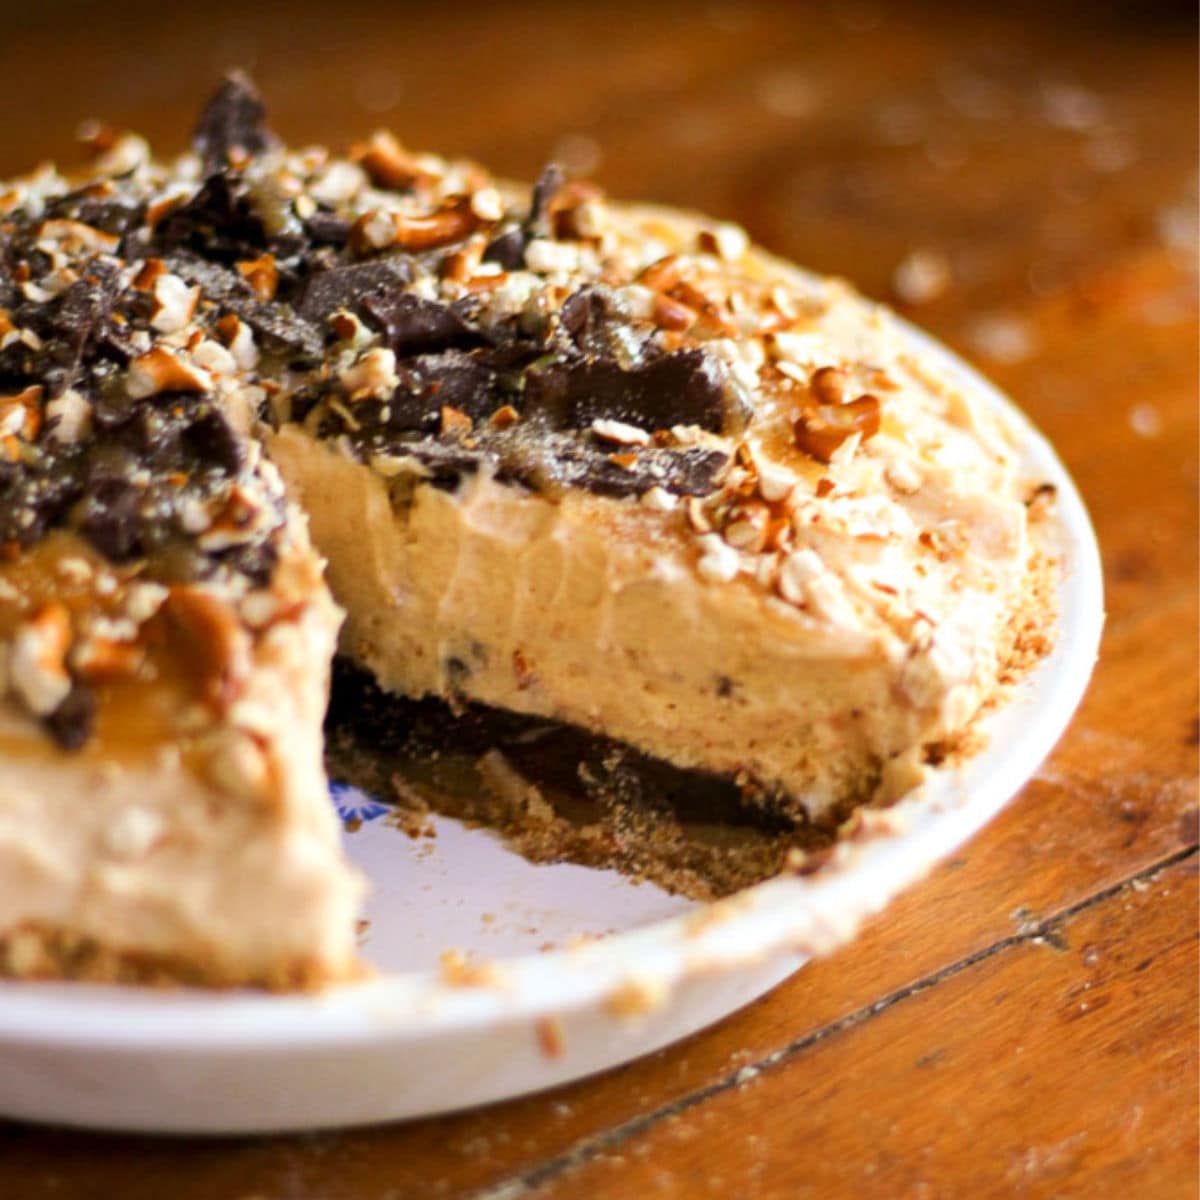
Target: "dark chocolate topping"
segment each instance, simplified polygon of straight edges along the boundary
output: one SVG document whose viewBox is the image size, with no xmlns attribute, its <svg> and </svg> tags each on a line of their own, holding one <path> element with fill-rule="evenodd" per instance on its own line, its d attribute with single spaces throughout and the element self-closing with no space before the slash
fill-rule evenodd
<svg viewBox="0 0 1200 1200">
<path fill-rule="evenodd" d="M 312 275 L 306 283 L 296 307 L 299 315 L 320 326 L 336 311 L 344 308 L 355 312 L 367 297 L 398 296 L 412 278 L 412 264 L 407 258 L 394 256 L 375 259 L 369 262 L 339 264 Z"/>
<path fill-rule="evenodd" d="M 694 447 L 640 447 L 614 458 L 614 448 L 572 433 L 551 433 L 535 426 L 495 432 L 485 427 L 468 439 L 432 436 L 436 419 L 429 418 L 421 432 L 426 436 L 358 433 L 349 438 L 365 457 L 375 453 L 410 456 L 427 468 L 435 485 L 454 489 L 462 478 L 490 466 L 499 482 L 519 485 L 550 496 L 559 496 L 574 488 L 614 497 L 637 496 L 656 486 L 676 495 L 707 495 L 716 489 L 729 457 L 720 451 Z"/>
<path fill-rule="evenodd" d="M 653 325 L 630 318 L 603 285 L 584 285 L 554 310 L 495 315 L 485 294 L 447 303 L 408 289 L 437 276 L 461 241 L 409 253 L 388 250 L 362 263 L 349 243 L 350 218 L 323 205 L 300 220 L 289 201 L 279 202 L 245 161 L 274 145 L 258 95 L 243 75 L 227 78 L 202 115 L 193 140 L 208 175 L 192 196 L 149 226 L 145 183 L 136 174 L 47 198 L 43 211 L 16 210 L 0 226 L 0 305 L 23 334 L 0 348 L 0 393 L 12 395 L 37 384 L 46 401 L 74 388 L 90 418 L 90 429 L 64 446 L 50 440 L 59 419 L 52 417 L 0 462 L 0 543 L 31 544 L 54 525 L 71 525 L 114 562 L 146 557 L 153 571 L 172 579 L 203 577 L 224 563 L 261 581 L 270 571 L 269 538 L 210 553 L 200 552 L 181 515 L 197 501 L 209 508 L 247 469 L 242 444 L 215 402 L 184 392 L 131 397 L 126 376 L 131 363 L 157 341 L 155 283 L 132 284 L 121 263 L 161 258 L 169 272 L 201 290 L 195 331 L 215 340 L 220 319 L 231 313 L 250 326 L 264 355 L 259 370 L 268 382 L 286 367 L 298 374 L 286 378 L 296 421 L 327 399 L 343 400 L 318 415 L 318 434 L 343 437 L 354 453 L 413 455 L 445 486 L 485 465 L 501 479 L 555 495 L 576 487 L 611 495 L 637 495 L 656 485 L 679 494 L 706 494 L 715 488 L 728 459 L 721 451 L 679 446 L 662 432 L 683 424 L 721 433 L 735 432 L 743 416 L 735 387 L 722 363 L 699 346 L 666 352 Z M 344 396 L 337 371 L 330 317 L 342 308 L 356 314 L 394 354 L 398 385 L 391 395 Z M 535 184 L 525 218 L 497 224 L 486 256 L 516 270 L 532 237 L 554 237 L 552 206 L 564 183 L 562 170 L 551 164 Z M 46 218 L 79 222 L 117 241 L 74 253 L 67 286 L 50 279 L 60 265 L 40 243 Z M 649 446 L 615 447 L 592 436 L 590 426 L 599 419 L 620 421 L 658 435 Z M 272 282 L 266 290 L 252 276 L 255 263 L 267 263 Z"/>
<path fill-rule="evenodd" d="M 564 184 L 565 178 L 561 167 L 551 162 L 542 171 L 532 190 L 530 211 L 522 224 L 509 226 L 492 239 L 484 252 L 483 261 L 497 263 L 506 270 L 517 270 L 523 268 L 526 247 L 532 238 L 550 235 L 549 204 Z"/>
<path fill-rule="evenodd" d="M 305 231 L 314 244 L 344 247 L 348 241 L 352 225 L 350 221 L 332 212 L 317 211 L 305 221 Z"/>
<path fill-rule="evenodd" d="M 678 425 L 695 425 L 714 432 L 722 430 L 726 405 L 724 372 L 716 360 L 699 350 L 684 350 L 659 357 L 640 367 L 626 370 L 612 359 L 588 357 L 575 361 L 556 361 L 528 373 L 524 390 L 528 406 L 546 416 L 555 428 L 586 429 L 596 419 L 617 420 L 649 430 L 665 429 Z"/>
<path fill-rule="evenodd" d="M 111 235 L 124 236 L 142 224 L 145 214 L 145 204 L 109 199 L 101 185 L 90 184 L 84 187 L 48 201 L 44 215 L 48 219 L 72 219 L 91 226 Z"/>
<path fill-rule="evenodd" d="M 321 327 L 292 310 L 285 302 L 260 302 L 248 282 L 235 271 L 218 263 L 208 261 L 195 252 L 182 250 L 168 255 L 166 261 L 171 270 L 189 283 L 200 286 L 206 299 L 218 306 L 221 311 L 233 313 L 252 327 L 265 347 L 273 352 L 294 359 L 314 362 L 322 355 L 327 337 Z"/>
<path fill-rule="evenodd" d="M 225 169 L 240 155 L 255 156 L 276 145 L 276 140 L 265 125 L 265 107 L 256 89 L 247 76 L 238 70 L 230 73 L 204 109 L 192 136 L 193 149 L 202 157 L 205 172 L 209 174 Z"/>
<path fill-rule="evenodd" d="M 549 218 L 549 205 L 565 182 L 564 172 L 558 164 L 552 162 L 544 167 L 532 190 L 530 211 L 526 223 L 526 231 L 531 236 L 549 236 L 551 232 Z"/>
<path fill-rule="evenodd" d="M 483 257 L 483 262 L 496 263 L 506 271 L 520 270 L 524 265 L 524 256 L 527 239 L 524 230 L 518 226 L 510 226 L 491 240 L 485 250 Z"/>
<path fill-rule="evenodd" d="M 262 220 L 255 211 L 248 190 L 240 177 L 228 172 L 210 176 L 190 200 L 167 216 L 158 229 L 155 242 L 162 252 L 185 247 L 208 260 L 228 264 L 257 257 L 267 249 L 269 240 Z"/>
<path fill-rule="evenodd" d="M 57 302 L 57 311 L 50 316 L 51 326 L 57 336 L 50 339 L 50 352 L 60 370 L 53 379 L 46 378 L 47 389 L 53 396 L 75 381 L 84 358 L 92 350 L 99 352 L 101 336 L 107 332 L 110 336 L 103 345 L 119 360 L 127 359 L 128 353 L 119 335 L 113 335 L 108 323 L 116 305 L 119 293 L 116 264 L 98 261 L 93 263 L 89 274 L 70 285 Z"/>
<path fill-rule="evenodd" d="M 366 317 L 383 335 L 384 342 L 399 356 L 451 349 L 467 349 L 488 344 L 490 340 L 480 329 L 465 318 L 465 306 L 461 303 L 450 305 L 404 293 L 384 292 L 364 298 L 359 306 Z"/>
<path fill-rule="evenodd" d="M 32 545 L 52 526 L 70 524 L 109 560 L 119 563 L 147 557 L 154 576 L 175 581 L 208 577 L 220 562 L 260 583 L 270 576 L 272 553 L 264 557 L 252 543 L 206 554 L 195 547 L 184 516 L 190 503 L 216 501 L 244 466 L 244 450 L 222 413 L 208 401 L 190 395 L 168 394 L 107 409 L 103 424 L 97 407 L 97 431 L 88 442 L 50 452 L 39 445 L 21 462 L 0 464 L 0 544 Z"/>
</svg>

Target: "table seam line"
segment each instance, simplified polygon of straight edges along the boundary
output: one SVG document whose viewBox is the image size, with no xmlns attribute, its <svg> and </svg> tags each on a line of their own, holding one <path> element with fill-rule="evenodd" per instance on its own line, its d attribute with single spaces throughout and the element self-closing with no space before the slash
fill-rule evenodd
<svg viewBox="0 0 1200 1200">
<path fill-rule="evenodd" d="M 1102 889 L 1056 911 L 1009 936 L 1000 939 L 805 1034 L 709 1084 L 607 1130 L 585 1137 L 567 1150 L 517 1176 L 470 1193 L 466 1200 L 514 1200 L 671 1118 L 688 1111 L 732 1089 L 762 1071 L 774 1069 L 794 1059 L 813 1046 L 853 1029 L 897 1004 L 921 994 L 987 960 L 1019 946 L 1044 942 L 1058 947 L 1057 926 L 1196 855 L 1200 844 L 1191 843 Z"/>
</svg>

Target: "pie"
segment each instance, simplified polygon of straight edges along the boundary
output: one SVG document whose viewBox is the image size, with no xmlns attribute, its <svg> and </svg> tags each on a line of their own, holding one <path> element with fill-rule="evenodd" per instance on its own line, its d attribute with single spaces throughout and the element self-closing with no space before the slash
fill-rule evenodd
<svg viewBox="0 0 1200 1200">
<path fill-rule="evenodd" d="M 336 646 L 340 712 L 369 723 L 370 740 L 469 755 L 481 786 L 531 825 L 555 820 L 554 788 L 607 812 L 669 811 L 775 830 L 831 831 L 857 806 L 898 797 L 958 743 L 1019 665 L 1044 650 L 1047 604 L 1032 485 L 1021 473 L 1013 430 L 918 351 L 886 311 L 758 251 L 738 227 L 671 210 L 622 205 L 548 167 L 532 191 L 494 180 L 479 166 L 411 152 L 384 133 L 342 155 L 280 145 L 248 80 L 231 75 L 203 112 L 189 153 L 162 163 L 138 136 L 94 130 L 91 165 L 69 178 L 49 167 L 0 188 L 0 956 L 6 974 L 298 987 L 353 975 L 361 880 L 344 856 L 323 769 L 323 725 Z"/>
</svg>

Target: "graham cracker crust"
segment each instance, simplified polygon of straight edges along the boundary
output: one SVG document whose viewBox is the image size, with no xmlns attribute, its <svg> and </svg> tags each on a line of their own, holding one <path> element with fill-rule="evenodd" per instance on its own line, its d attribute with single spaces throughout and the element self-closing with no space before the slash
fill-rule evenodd
<svg viewBox="0 0 1200 1200">
<path fill-rule="evenodd" d="M 782 803 L 752 781 L 682 769 L 576 727 L 471 704 L 408 699 L 383 692 L 366 672 L 339 658 L 335 663 L 327 731 L 327 766 L 331 775 L 397 804 L 397 821 L 411 833 L 419 833 L 430 810 L 494 829 L 518 852 L 533 862 L 567 862 L 612 869 L 698 899 L 718 898 L 781 872 L 797 850 L 807 854 L 833 844 L 838 826 L 857 804 L 852 800 L 818 825 L 784 811 Z"/>
</svg>

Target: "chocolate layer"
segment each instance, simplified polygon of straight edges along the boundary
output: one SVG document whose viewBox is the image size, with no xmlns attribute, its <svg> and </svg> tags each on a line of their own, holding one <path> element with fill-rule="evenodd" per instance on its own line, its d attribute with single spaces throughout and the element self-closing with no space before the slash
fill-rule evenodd
<svg viewBox="0 0 1200 1200">
<path fill-rule="evenodd" d="M 436 698 L 411 699 L 382 691 L 367 672 L 339 657 L 335 662 L 326 728 L 331 744 L 345 748 L 347 743 L 387 764 L 406 761 L 477 760 L 491 751 L 499 751 L 518 775 L 545 792 L 603 808 L 621 804 L 668 814 L 683 822 L 743 827 L 773 833 L 793 831 L 797 823 L 770 807 L 770 798 L 751 785 L 728 776 L 681 768 L 625 744 L 577 727 L 474 703 L 454 705 Z M 450 768 L 443 783 L 460 776 Z M 330 767 L 336 777 L 337 762 Z"/>
</svg>

